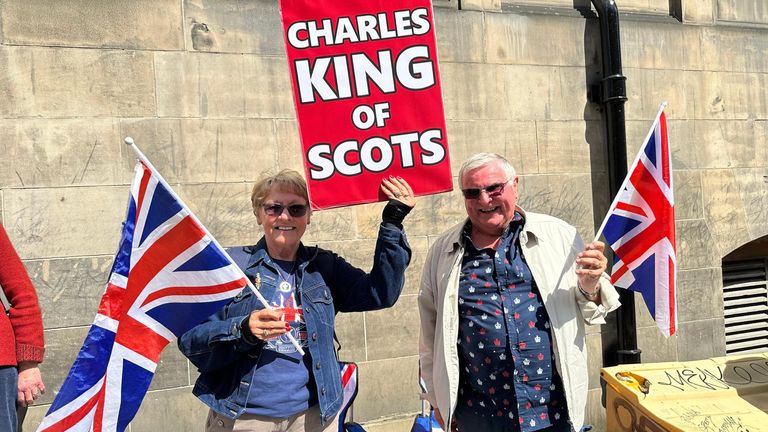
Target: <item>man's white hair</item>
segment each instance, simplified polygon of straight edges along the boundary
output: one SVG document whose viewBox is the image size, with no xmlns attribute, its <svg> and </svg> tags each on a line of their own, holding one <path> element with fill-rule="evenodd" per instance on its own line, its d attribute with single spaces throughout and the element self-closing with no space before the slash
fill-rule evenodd
<svg viewBox="0 0 768 432">
<path fill-rule="evenodd" d="M 495 153 L 482 152 L 484 153 L 478 153 L 465 160 L 462 165 L 459 172 L 459 181 L 461 186 L 465 174 L 471 171 L 485 166 L 495 162 L 498 162 L 505 173 L 508 180 L 510 180 L 516 177 L 516 172 L 512 164 L 504 157 Z"/>
</svg>

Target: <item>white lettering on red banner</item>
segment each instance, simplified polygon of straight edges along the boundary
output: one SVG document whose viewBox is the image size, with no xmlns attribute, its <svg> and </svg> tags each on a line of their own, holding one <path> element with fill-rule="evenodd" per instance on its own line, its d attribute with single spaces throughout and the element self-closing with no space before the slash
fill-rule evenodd
<svg viewBox="0 0 768 432">
<path fill-rule="evenodd" d="M 383 176 L 396 175 L 408 180 L 417 195 L 447 191 L 452 185 L 436 51 L 431 4 L 427 1 L 381 0 L 353 0 L 341 2 L 326 0 L 280 0 L 286 46 L 312 208 L 326 208 L 376 201 L 384 198 L 378 187 Z"/>
</svg>

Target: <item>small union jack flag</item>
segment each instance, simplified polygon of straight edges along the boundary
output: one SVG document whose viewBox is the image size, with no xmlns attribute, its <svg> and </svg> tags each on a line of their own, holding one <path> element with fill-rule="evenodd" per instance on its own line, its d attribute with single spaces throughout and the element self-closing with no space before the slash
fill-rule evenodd
<svg viewBox="0 0 768 432">
<path fill-rule="evenodd" d="M 72 431 L 124 431 L 137 412 L 154 374 L 162 349 L 179 336 L 218 310 L 247 285 L 245 277 L 159 175 L 151 169 L 151 165 L 140 160 L 137 164 L 121 240 L 95 320 L 71 369 L 37 432 Z"/>
<path fill-rule="evenodd" d="M 646 139 L 608 213 L 601 229 L 615 256 L 611 279 L 615 286 L 626 288 L 641 293 L 650 312 L 662 332 L 667 336 L 674 334 L 677 326 L 676 289 L 676 254 L 674 204 L 670 146 L 668 141 L 666 118 L 663 103 Z"/>
</svg>

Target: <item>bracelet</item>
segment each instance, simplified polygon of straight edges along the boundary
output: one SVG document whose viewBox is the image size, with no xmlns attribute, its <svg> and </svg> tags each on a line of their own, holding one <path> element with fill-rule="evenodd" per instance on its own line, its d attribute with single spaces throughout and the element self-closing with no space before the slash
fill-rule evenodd
<svg viewBox="0 0 768 432">
<path fill-rule="evenodd" d="M 582 295 L 587 299 L 591 301 L 597 298 L 600 292 L 600 286 L 598 282 L 597 288 L 594 292 L 590 293 L 585 290 L 581 287 L 580 283 L 577 282 L 577 286 Z"/>
</svg>

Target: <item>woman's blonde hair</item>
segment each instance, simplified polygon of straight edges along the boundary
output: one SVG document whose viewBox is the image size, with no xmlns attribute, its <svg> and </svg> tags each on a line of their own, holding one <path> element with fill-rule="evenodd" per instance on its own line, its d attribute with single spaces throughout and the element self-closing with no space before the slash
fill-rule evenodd
<svg viewBox="0 0 768 432">
<path fill-rule="evenodd" d="M 309 205 L 307 186 L 305 180 L 296 170 L 284 169 L 276 174 L 263 177 L 257 181 L 252 190 L 251 198 L 252 208 L 255 215 L 257 215 L 259 209 L 268 195 L 273 190 L 292 193 L 303 197 Z"/>
</svg>

